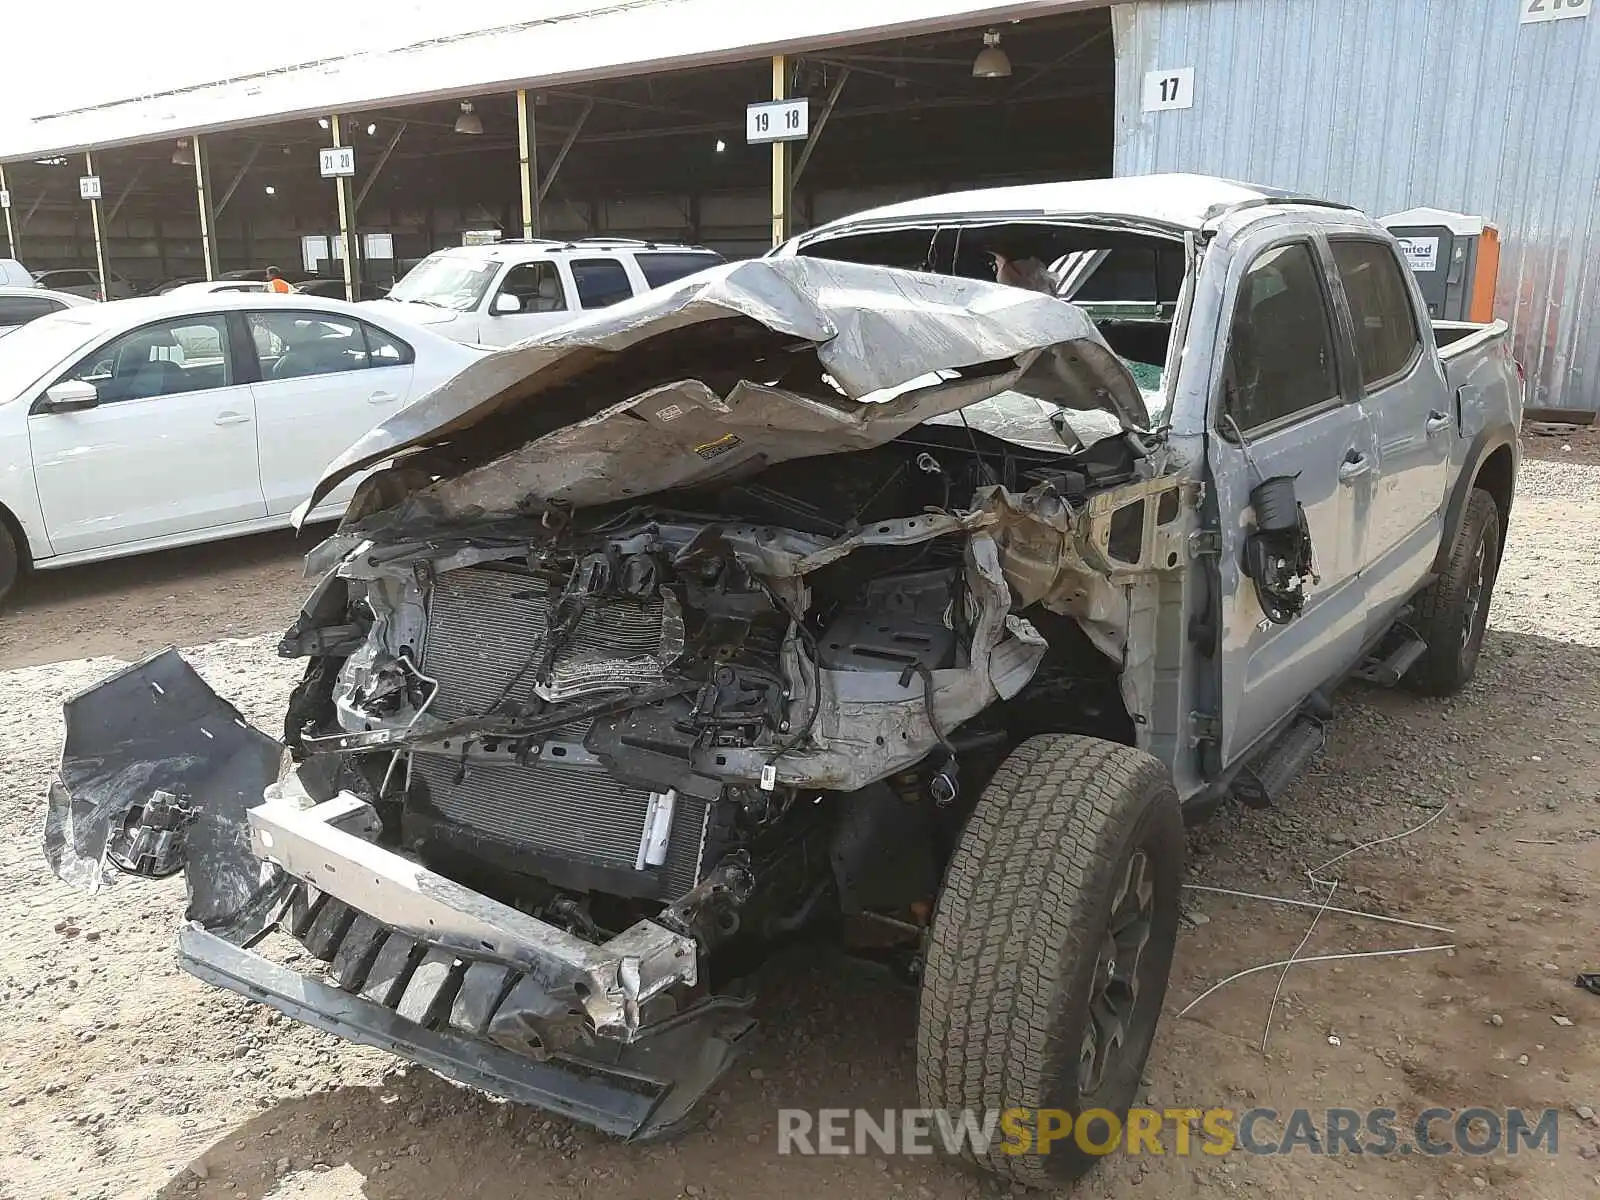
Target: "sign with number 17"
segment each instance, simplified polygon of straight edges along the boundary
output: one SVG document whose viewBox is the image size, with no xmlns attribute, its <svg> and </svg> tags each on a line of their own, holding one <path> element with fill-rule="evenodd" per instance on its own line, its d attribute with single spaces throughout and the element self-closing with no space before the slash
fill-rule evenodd
<svg viewBox="0 0 1600 1200">
<path fill-rule="evenodd" d="M 1147 112 L 1193 108 L 1195 73 L 1192 67 L 1152 71 L 1145 75 L 1143 91 L 1143 110 Z"/>
</svg>

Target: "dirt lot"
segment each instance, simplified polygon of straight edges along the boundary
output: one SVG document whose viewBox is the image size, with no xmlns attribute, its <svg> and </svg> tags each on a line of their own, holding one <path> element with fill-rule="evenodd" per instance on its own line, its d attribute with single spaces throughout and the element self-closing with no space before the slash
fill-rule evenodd
<svg viewBox="0 0 1600 1200">
<path fill-rule="evenodd" d="M 761 976 L 763 1035 L 713 1098 L 706 1127 L 665 1146 L 622 1147 L 561 1121 L 493 1102 L 307 1030 L 177 973 L 171 944 L 181 885 L 125 885 L 88 899 L 49 878 L 37 853 L 42 798 L 59 744 L 59 700 L 113 664 L 170 642 L 194 647 L 199 668 L 253 718 L 273 729 L 293 668 L 271 656 L 271 642 L 301 598 L 296 546 L 281 537 L 83 570 L 40 581 L 0 623 L 0 891 L 8 919 L 0 929 L 0 1197 L 177 1196 L 395 1200 L 450 1196 L 580 1198 L 885 1196 L 938 1200 L 993 1195 L 993 1188 L 936 1159 L 778 1156 L 777 1108 L 913 1106 L 914 997 L 831 962 L 776 961 Z M 1271 811 L 1230 810 L 1191 837 L 1192 882 L 1311 899 L 1305 872 L 1361 844 L 1440 817 L 1420 834 L 1353 854 L 1325 873 L 1343 881 L 1333 902 L 1455 928 L 1454 938 L 1325 914 L 1301 955 L 1454 942 L 1454 952 L 1298 966 L 1287 978 L 1264 1055 L 1261 1047 L 1276 971 L 1229 985 L 1180 1020 L 1177 1011 L 1226 974 L 1295 952 L 1314 913 L 1196 892 L 1146 1085 L 1155 1106 L 1392 1107 L 1408 1118 L 1425 1107 L 1561 1108 L 1559 1154 L 1457 1155 L 1112 1158 L 1078 1188 L 1079 1196 L 1228 1195 L 1551 1198 L 1595 1194 L 1600 1172 L 1600 998 L 1573 987 L 1575 972 L 1600 968 L 1600 724 L 1600 438 L 1533 438 L 1478 681 L 1443 704 L 1354 686 L 1343 691 L 1328 750 L 1286 803 Z"/>
</svg>

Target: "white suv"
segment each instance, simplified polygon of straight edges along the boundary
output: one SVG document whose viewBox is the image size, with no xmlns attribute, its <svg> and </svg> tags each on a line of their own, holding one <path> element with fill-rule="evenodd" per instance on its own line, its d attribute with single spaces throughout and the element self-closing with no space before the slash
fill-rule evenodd
<svg viewBox="0 0 1600 1200">
<path fill-rule="evenodd" d="M 704 248 L 608 238 L 591 238 L 569 241 L 549 240 L 511 241 L 447 249 L 430 254 L 403 277 L 384 299 L 363 303 L 462 343 L 506 346 L 560 324 L 582 312 L 602 308 L 722 262 L 722 255 Z"/>
</svg>

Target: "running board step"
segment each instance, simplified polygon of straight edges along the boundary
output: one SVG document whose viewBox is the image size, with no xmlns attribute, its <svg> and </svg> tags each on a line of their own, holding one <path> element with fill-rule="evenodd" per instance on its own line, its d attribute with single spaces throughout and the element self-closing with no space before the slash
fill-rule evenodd
<svg viewBox="0 0 1600 1200">
<path fill-rule="evenodd" d="M 1311 759 L 1324 747 L 1326 739 L 1324 725 L 1319 721 L 1302 715 L 1268 748 L 1248 763 L 1233 780 L 1232 790 L 1242 803 L 1255 808 L 1266 808 L 1277 802 Z"/>
<path fill-rule="evenodd" d="M 1355 678 L 1384 687 L 1395 687 L 1428 650 L 1426 642 L 1414 634 L 1405 634 L 1394 643 L 1393 647 L 1383 656 L 1374 655 L 1363 662 L 1354 673 Z"/>
</svg>

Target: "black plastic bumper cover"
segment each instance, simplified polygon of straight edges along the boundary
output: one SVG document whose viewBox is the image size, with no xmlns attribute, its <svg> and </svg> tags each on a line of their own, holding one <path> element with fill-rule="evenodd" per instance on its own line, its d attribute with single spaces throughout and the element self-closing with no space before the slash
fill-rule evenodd
<svg viewBox="0 0 1600 1200">
<path fill-rule="evenodd" d="M 179 930 L 179 965 L 198 978 L 269 1006 L 297 1020 L 350 1041 L 388 1051 L 458 1083 L 576 1120 L 615 1136 L 642 1140 L 667 1134 L 684 1123 L 695 1103 L 733 1060 L 739 1040 L 754 1023 L 741 1013 L 717 1014 L 717 1029 L 693 1022 L 621 1050 L 615 1064 L 557 1056 L 540 1062 L 476 1038 L 416 1024 L 389 1008 L 280 965 L 190 923 Z"/>
</svg>

